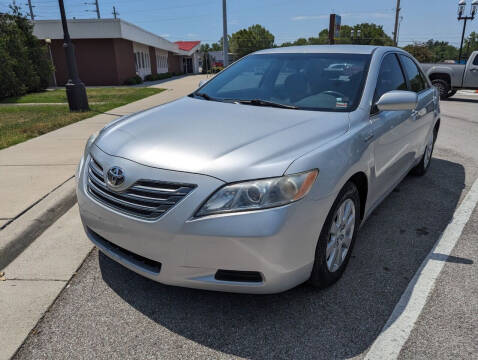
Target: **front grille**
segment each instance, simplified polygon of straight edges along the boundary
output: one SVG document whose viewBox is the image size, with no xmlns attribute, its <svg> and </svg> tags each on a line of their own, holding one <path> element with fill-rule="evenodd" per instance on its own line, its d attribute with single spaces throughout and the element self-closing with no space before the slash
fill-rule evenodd
<svg viewBox="0 0 478 360">
<path fill-rule="evenodd" d="M 119 192 L 113 191 L 106 185 L 103 168 L 95 159 L 91 158 L 88 165 L 88 181 L 87 186 L 89 194 L 98 201 L 116 210 L 129 215 L 149 220 L 154 220 L 159 218 L 178 203 L 197 186 L 196 185 L 165 182 L 153 180 L 139 180 L 126 190 Z"/>
</svg>

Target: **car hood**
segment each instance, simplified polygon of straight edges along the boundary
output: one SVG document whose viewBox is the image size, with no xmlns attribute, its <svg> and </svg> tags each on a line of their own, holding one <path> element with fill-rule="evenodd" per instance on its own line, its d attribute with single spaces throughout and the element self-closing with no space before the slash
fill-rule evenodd
<svg viewBox="0 0 478 360">
<path fill-rule="evenodd" d="M 100 133 L 95 143 L 101 150 L 110 155 L 125 158 L 150 167 L 197 173 L 212 176 L 227 182 L 282 175 L 293 161 L 303 154 L 325 143 L 347 131 L 349 124 L 348 113 L 297 110 L 218 102 L 186 97 L 173 102 L 123 118 L 105 127 Z"/>
</svg>

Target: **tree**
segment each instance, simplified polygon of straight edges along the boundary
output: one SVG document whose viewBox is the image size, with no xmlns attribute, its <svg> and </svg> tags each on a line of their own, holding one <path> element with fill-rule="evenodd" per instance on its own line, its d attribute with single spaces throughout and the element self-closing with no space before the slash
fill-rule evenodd
<svg viewBox="0 0 478 360">
<path fill-rule="evenodd" d="M 240 30 L 232 34 L 230 41 L 230 51 L 237 57 L 235 58 L 240 58 L 248 54 L 258 50 L 270 48 L 274 47 L 274 36 L 266 29 L 260 25 L 253 25 L 246 29 Z"/>
<path fill-rule="evenodd" d="M 465 56 L 469 56 L 472 52 L 478 50 L 478 33 L 477 33 L 473 31 L 469 35 L 465 40 L 464 43 L 463 47 L 465 55 Z"/>
<path fill-rule="evenodd" d="M 10 6 L 11 14 L 0 13 L 0 61 L 1 65 L 0 78 L 0 98 L 19 95 L 29 92 L 42 90 L 48 86 L 51 73 L 53 68 L 48 59 L 46 46 L 39 41 L 32 33 L 33 29 L 32 23 L 22 15 L 18 7 L 14 5 Z"/>
<path fill-rule="evenodd" d="M 415 44 L 408 45 L 402 48 L 406 51 L 408 52 L 418 60 L 419 62 L 424 63 L 429 62 L 433 62 L 434 56 L 434 55 L 429 49 L 426 44 L 420 43 L 413 43 Z"/>
<path fill-rule="evenodd" d="M 432 53 L 433 57 L 432 62 L 441 62 L 445 60 L 452 60 L 457 59 L 458 55 L 458 49 L 445 41 L 436 41 L 430 38 L 425 44 L 430 52 Z"/>
<path fill-rule="evenodd" d="M 352 44 L 375 45 L 393 46 L 393 40 L 383 31 L 383 26 L 369 23 L 363 23 L 352 26 L 342 25 L 339 36 L 336 40 L 336 44 Z M 284 43 L 280 46 L 311 45 L 329 44 L 328 33 L 329 35 L 328 29 L 324 29 L 319 32 L 318 37 L 300 38 L 293 42 Z"/>
</svg>

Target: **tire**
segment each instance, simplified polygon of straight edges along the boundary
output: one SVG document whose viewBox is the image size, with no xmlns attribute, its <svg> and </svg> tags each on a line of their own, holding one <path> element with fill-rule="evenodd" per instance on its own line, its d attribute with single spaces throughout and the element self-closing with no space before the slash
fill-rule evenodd
<svg viewBox="0 0 478 360">
<path fill-rule="evenodd" d="M 436 79 L 432 81 L 432 85 L 435 86 L 438 90 L 440 95 L 440 99 L 445 100 L 443 99 L 447 99 L 450 95 L 449 95 L 451 88 L 450 90 L 450 86 L 447 81 L 440 79 Z"/>
<path fill-rule="evenodd" d="M 320 234 L 316 248 L 314 264 L 309 282 L 312 285 L 319 288 L 325 288 L 331 285 L 341 278 L 350 258 L 361 221 L 360 210 L 360 198 L 358 190 L 354 183 L 348 181 L 339 193 L 329 212 Z M 349 220 L 351 224 L 342 229 L 336 225 L 344 223 L 337 221 L 338 212 L 344 205 L 344 215 L 346 214 L 347 206 L 351 206 L 353 203 L 354 219 L 351 219 L 350 215 L 341 217 Z M 330 258 L 336 254 L 341 256 L 335 259 L 342 259 L 340 266 Z M 348 241 L 348 247 L 346 252 L 344 251 L 347 246 Z M 327 248 L 329 248 L 329 254 L 327 254 Z M 332 231 L 336 234 L 334 238 Z"/>
<path fill-rule="evenodd" d="M 437 137 L 437 133 L 436 129 L 434 129 L 431 135 L 431 139 L 428 139 L 427 145 L 426 145 L 424 153 L 419 163 L 411 170 L 411 174 L 417 176 L 421 176 L 425 175 L 430 165 L 432 157 L 435 142 Z"/>
</svg>

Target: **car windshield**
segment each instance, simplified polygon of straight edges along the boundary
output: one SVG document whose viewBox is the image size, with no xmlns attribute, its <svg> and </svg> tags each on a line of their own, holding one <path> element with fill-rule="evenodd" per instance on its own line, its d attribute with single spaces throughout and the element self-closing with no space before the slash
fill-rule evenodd
<svg viewBox="0 0 478 360">
<path fill-rule="evenodd" d="M 295 109 L 330 111 L 351 111 L 356 108 L 360 100 L 369 63 L 370 55 L 358 54 L 302 53 L 258 54 L 247 56 L 220 73 L 192 95 L 207 100 L 238 102 L 246 104 L 264 106 L 274 106 Z"/>
</svg>

